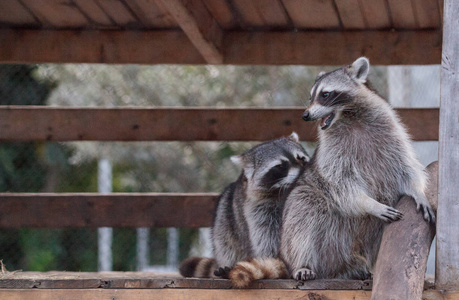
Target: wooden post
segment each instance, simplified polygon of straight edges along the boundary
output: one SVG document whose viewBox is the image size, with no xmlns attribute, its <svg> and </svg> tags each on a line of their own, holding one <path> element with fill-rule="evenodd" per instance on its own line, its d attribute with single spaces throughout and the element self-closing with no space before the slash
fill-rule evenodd
<svg viewBox="0 0 459 300">
<path fill-rule="evenodd" d="M 380 299 L 409 300 L 421 299 L 424 288 L 424 280 L 427 260 L 431 243 L 435 234 L 435 228 L 434 224 L 428 223 L 423 219 L 422 214 L 416 211 L 416 205 L 412 197 L 404 196 L 395 207 L 405 215 L 402 220 L 387 225 L 384 232 L 374 272 L 373 290 L 371 299 L 376 300 Z M 429 182 L 427 196 L 433 208 L 436 208 L 438 186 L 437 182 L 438 170 L 438 163 L 434 162 L 427 167 L 427 171 L 429 175 Z"/>
<path fill-rule="evenodd" d="M 459 1 L 451 0 L 444 0 L 443 45 L 441 71 L 441 96 L 439 142 L 439 199 L 437 229 L 436 285 L 438 289 L 459 289 L 459 283 L 459 98 L 459 36 L 458 27 Z"/>
</svg>

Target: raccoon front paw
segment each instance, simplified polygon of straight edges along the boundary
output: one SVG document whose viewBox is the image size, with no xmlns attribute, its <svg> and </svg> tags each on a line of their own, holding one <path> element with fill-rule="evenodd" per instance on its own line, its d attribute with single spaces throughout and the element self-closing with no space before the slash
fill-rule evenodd
<svg viewBox="0 0 459 300">
<path fill-rule="evenodd" d="M 420 199 L 419 197 L 415 199 L 415 201 L 417 206 L 416 209 L 417 212 L 421 211 L 422 215 L 423 213 L 423 218 L 428 222 L 436 223 L 434 222 L 436 221 L 435 214 L 429 203 L 425 198 L 421 200 Z"/>
<path fill-rule="evenodd" d="M 229 274 L 231 270 L 232 269 L 226 266 L 225 267 L 221 267 L 214 271 L 214 275 L 223 279 L 229 279 Z"/>
<path fill-rule="evenodd" d="M 394 208 L 393 208 L 389 206 L 385 206 L 383 211 L 378 215 L 376 216 L 378 217 L 384 221 L 388 223 L 392 223 L 391 222 L 400 220 L 403 216 L 403 213 L 402 213 Z"/>
<path fill-rule="evenodd" d="M 311 270 L 307 268 L 302 268 L 300 269 L 299 269 L 295 272 L 294 277 L 297 280 L 303 281 L 312 280 L 316 278 L 316 274 Z"/>
</svg>

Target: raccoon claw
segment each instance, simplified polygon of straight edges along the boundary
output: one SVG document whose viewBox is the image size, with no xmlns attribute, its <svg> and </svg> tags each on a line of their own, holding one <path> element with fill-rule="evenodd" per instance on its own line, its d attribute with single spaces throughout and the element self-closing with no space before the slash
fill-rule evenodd
<svg viewBox="0 0 459 300">
<path fill-rule="evenodd" d="M 229 279 L 229 274 L 231 270 L 229 267 L 225 266 L 226 267 L 221 267 L 214 271 L 214 275 L 218 277 L 220 277 L 224 279 Z"/>
<path fill-rule="evenodd" d="M 423 215 L 423 218 L 428 222 L 435 223 L 436 221 L 435 214 L 431 207 L 430 206 L 426 206 L 421 204 L 417 204 L 418 207 L 419 205 L 419 209 L 417 209 L 418 213 L 420 210 Z"/>
<path fill-rule="evenodd" d="M 385 212 L 383 212 L 380 216 L 381 219 L 386 222 L 391 223 L 391 222 L 400 220 L 403 216 L 403 213 L 391 207 L 387 207 Z"/>
<path fill-rule="evenodd" d="M 297 280 L 302 281 L 312 280 L 316 278 L 316 274 L 311 270 L 307 268 L 301 268 L 295 272 L 294 278 Z"/>
</svg>

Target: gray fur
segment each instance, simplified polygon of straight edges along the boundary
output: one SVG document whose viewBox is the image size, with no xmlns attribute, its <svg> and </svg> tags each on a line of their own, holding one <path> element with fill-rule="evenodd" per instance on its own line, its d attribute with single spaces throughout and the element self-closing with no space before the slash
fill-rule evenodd
<svg viewBox="0 0 459 300">
<path fill-rule="evenodd" d="M 398 220 L 402 215 L 393 207 L 404 193 L 414 198 L 425 219 L 434 221 L 434 214 L 424 194 L 427 179 L 423 167 L 416 158 L 405 129 L 388 103 L 365 85 L 369 69 L 369 61 L 365 58 L 359 58 L 354 63 L 321 76 L 317 80 L 311 91 L 311 103 L 302 118 L 309 120 L 320 120 L 319 137 L 319 145 L 309 167 L 305 169 L 286 201 L 284 211 L 280 254 L 293 276 L 300 279 L 323 278 L 334 278 L 361 279 L 367 276 L 375 262 L 383 230 L 383 220 L 387 222 Z"/>
<path fill-rule="evenodd" d="M 233 267 L 236 262 L 254 257 L 261 258 L 278 256 L 280 237 L 280 230 L 282 211 L 286 193 L 299 176 L 304 165 L 309 159 L 308 155 L 299 143 L 297 134 L 293 132 L 291 136 L 271 141 L 258 145 L 241 155 L 232 158 L 233 162 L 241 166 L 243 170 L 238 180 L 227 187 L 220 197 L 216 210 L 212 232 L 212 239 L 215 258 L 219 267 Z M 285 168 L 283 172 L 278 173 L 274 171 Z M 274 178 L 268 182 L 267 178 Z M 282 161 L 285 161 L 282 168 Z"/>
</svg>

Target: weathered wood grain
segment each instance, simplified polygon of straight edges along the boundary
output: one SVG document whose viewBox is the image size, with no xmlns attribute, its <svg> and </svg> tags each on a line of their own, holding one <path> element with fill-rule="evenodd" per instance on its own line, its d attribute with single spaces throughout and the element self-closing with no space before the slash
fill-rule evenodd
<svg viewBox="0 0 459 300">
<path fill-rule="evenodd" d="M 61 108 L 37 106 L 10 106 L 0 108 L 0 141 L 160 141 L 264 141 L 282 136 L 288 135 L 295 130 L 303 141 L 315 141 L 317 132 L 314 122 L 305 122 L 300 118 L 305 108 L 226 108 L 222 109 L 214 108 Z M 438 140 L 438 109 L 398 109 L 397 111 L 408 130 L 414 140 Z"/>
<path fill-rule="evenodd" d="M 184 278 L 177 274 L 162 274 L 146 272 L 101 272 L 97 273 L 87 272 L 59 272 L 53 271 L 44 273 L 36 272 L 19 272 L 2 275 L 0 275 L 0 289 L 26 289 L 30 288 L 45 289 L 87 289 L 92 288 L 115 289 L 180 289 L 184 288 L 189 289 L 232 289 L 232 285 L 230 280 L 220 279 Z M 371 280 L 366 281 L 352 280 L 323 279 L 303 282 L 294 280 L 257 280 L 247 289 L 268 289 L 272 290 L 283 289 L 320 290 L 371 290 L 372 283 Z"/>
<path fill-rule="evenodd" d="M 443 49 L 441 71 L 441 92 L 439 150 L 439 189 L 437 234 L 436 285 L 442 289 L 459 289 L 459 183 L 459 103 L 458 99 L 459 89 L 459 35 L 457 29 L 457 18 L 459 14 L 459 1 L 444 0 L 444 9 Z"/>
<path fill-rule="evenodd" d="M 96 300 L 105 299 L 110 300 L 114 299 L 119 300 L 169 300 L 173 299 L 180 300 L 198 299 L 202 300 L 229 299 L 236 299 L 241 300 L 254 299 L 275 300 L 292 299 L 355 300 L 363 300 L 370 299 L 371 291 L 341 290 L 343 291 L 313 290 L 306 291 L 298 290 L 240 290 L 176 289 L 71 289 L 67 290 L 63 289 L 0 289 L 0 299 L 17 300 L 37 300 L 60 299 L 77 299 Z M 422 299 L 429 300 L 456 300 L 459 296 L 459 291 L 446 291 L 430 290 L 424 292 Z"/>
<path fill-rule="evenodd" d="M 187 194 L 171 193 L 145 193 L 141 194 L 131 193 L 118 193 L 107 195 L 86 193 L 78 194 L 11 194 L 5 193 L 0 195 L 0 228 L 18 228 L 22 227 L 41 228 L 72 228 L 121 227 L 187 227 L 192 228 L 207 227 L 211 225 L 213 211 L 218 193 L 191 193 Z"/>
<path fill-rule="evenodd" d="M 191 64 L 204 64 L 205 61 L 183 32 L 177 31 L 150 31 L 146 32 L 113 30 L 109 31 L 89 30 L 76 31 L 62 30 L 57 31 L 49 30 L 22 30 L 2 29 L 0 33 L 0 63 L 42 63 L 46 62 L 63 63 L 129 63 L 170 64 L 174 63 Z"/>
<path fill-rule="evenodd" d="M 54 1 L 21 0 L 21 3 L 29 9 L 34 15 L 46 28 L 82 28 L 87 25 L 88 21 L 82 13 L 72 4 L 70 0 Z"/>
<path fill-rule="evenodd" d="M 369 57 L 374 65 L 422 64 L 438 64 L 441 60 L 441 32 L 437 30 L 423 30 L 421 31 L 361 31 L 343 32 L 339 31 L 259 32 L 226 32 L 221 48 L 224 59 L 222 64 L 251 65 L 287 65 L 291 64 L 318 65 L 344 65 L 363 55 Z M 207 63 L 182 31 L 130 31 L 108 30 L 104 31 L 90 30 L 10 30 L 2 29 L 0 33 L 0 63 L 125 63 L 148 64 L 202 64 Z"/>
<path fill-rule="evenodd" d="M 398 202 L 396 208 L 404 214 L 403 218 L 396 222 L 386 225 L 383 235 L 373 276 L 374 280 L 372 295 L 371 300 L 378 300 L 389 299 L 398 300 L 413 300 L 421 298 L 424 288 L 424 280 L 427 260 L 431 244 L 435 234 L 435 225 L 431 223 L 427 223 L 423 218 L 422 213 L 416 211 L 416 205 L 414 201 L 411 197 L 405 196 Z M 438 170 L 435 162 L 427 167 L 430 181 L 427 188 L 429 196 L 434 195 L 438 192 L 438 186 L 437 182 Z M 436 199 L 429 199 L 432 204 Z"/>
<path fill-rule="evenodd" d="M 421 64 L 439 64 L 441 55 L 441 32 L 433 30 L 425 31 L 351 31 L 337 32 L 331 31 L 315 32 L 311 31 L 255 33 L 239 32 L 231 32 L 226 34 L 223 44 L 225 64 L 248 64 L 257 65 L 264 64 L 285 65 L 294 64 L 317 65 L 344 65 L 361 55 L 369 57 L 374 65 Z"/>
<path fill-rule="evenodd" d="M 221 64 L 223 61 L 222 53 L 220 48 L 223 36 L 223 32 L 216 21 L 202 2 L 193 0 L 189 1 L 177 0 L 161 0 L 162 4 L 175 19 L 178 24 L 188 37 L 192 43 L 205 59 L 208 64 Z"/>
</svg>

